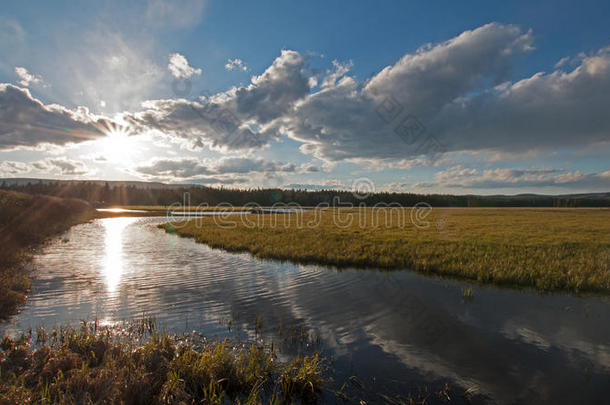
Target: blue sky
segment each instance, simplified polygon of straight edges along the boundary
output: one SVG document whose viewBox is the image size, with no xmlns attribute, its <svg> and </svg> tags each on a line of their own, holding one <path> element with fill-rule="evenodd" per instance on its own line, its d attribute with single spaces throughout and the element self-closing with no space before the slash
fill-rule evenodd
<svg viewBox="0 0 610 405">
<path fill-rule="evenodd" d="M 3 2 L 0 11 L 0 119 L 0 177 L 84 178 L 145 180 L 245 187 L 258 186 L 350 189 L 357 182 L 373 183 L 376 190 L 486 194 L 534 192 L 560 193 L 610 190 L 610 120 L 606 112 L 610 99 L 610 5 L 606 2 L 381 2 L 290 2 L 180 1 L 170 3 L 154 0 L 134 2 Z"/>
</svg>

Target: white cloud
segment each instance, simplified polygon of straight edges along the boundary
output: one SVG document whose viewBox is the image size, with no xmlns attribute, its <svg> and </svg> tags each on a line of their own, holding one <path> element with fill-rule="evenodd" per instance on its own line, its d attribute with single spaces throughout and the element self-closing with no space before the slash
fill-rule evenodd
<svg viewBox="0 0 610 405">
<path fill-rule="evenodd" d="M 55 98 L 60 95 L 72 105 L 85 105 L 95 110 L 100 107 L 100 100 L 105 101 L 104 111 L 110 114 L 127 110 L 132 111 L 138 108 L 143 101 L 152 98 L 168 85 L 164 71 L 164 67 L 158 64 L 154 55 L 155 48 L 160 46 L 155 41 L 154 36 L 143 38 L 136 38 L 118 31 L 114 31 L 105 25 L 100 24 L 76 39 L 64 37 L 64 47 L 61 51 L 61 63 L 56 63 L 45 70 L 45 80 L 53 86 L 54 92 L 48 96 Z"/>
<path fill-rule="evenodd" d="M 190 66 L 186 57 L 178 53 L 172 53 L 169 57 L 169 61 L 168 68 L 170 72 L 175 78 L 180 79 L 189 79 L 194 76 L 198 76 L 202 74 L 202 69 L 198 68 L 194 68 Z"/>
<path fill-rule="evenodd" d="M 324 88 L 335 86 L 336 82 L 341 78 L 346 75 L 353 66 L 353 62 L 351 61 L 345 63 L 341 63 L 334 59 L 332 62 L 334 70 L 327 71 L 327 75 L 322 82 L 321 87 Z"/>
<path fill-rule="evenodd" d="M 39 84 L 43 83 L 42 77 L 39 75 L 32 74 L 28 72 L 28 70 L 24 67 L 15 67 L 14 70 L 20 80 L 19 81 L 20 84 L 26 87 L 30 86 L 30 84 Z"/>
<path fill-rule="evenodd" d="M 237 59 L 228 59 L 227 63 L 225 65 L 225 69 L 229 71 L 238 70 L 244 71 L 244 72 L 248 70 L 248 69 L 245 63 L 240 59 L 236 58 Z"/>
<path fill-rule="evenodd" d="M 158 26 L 176 28 L 186 28 L 198 24 L 201 20 L 205 4 L 204 0 L 174 0 L 170 2 L 162 0 L 148 0 L 145 16 L 149 24 L 153 26 Z"/>
</svg>

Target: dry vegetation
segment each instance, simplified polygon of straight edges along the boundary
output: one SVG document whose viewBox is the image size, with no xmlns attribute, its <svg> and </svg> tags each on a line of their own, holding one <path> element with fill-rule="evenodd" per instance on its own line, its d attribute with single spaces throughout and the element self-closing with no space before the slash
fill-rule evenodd
<svg viewBox="0 0 610 405">
<path fill-rule="evenodd" d="M 18 305 L 24 301 L 26 294 L 30 287 L 28 276 L 24 266 L 28 259 L 30 249 L 56 234 L 64 231 L 74 224 L 85 221 L 93 217 L 94 212 L 87 203 L 81 200 L 9 192 L 0 190 L 0 319 L 4 318 L 13 313 Z"/>
<path fill-rule="evenodd" d="M 315 402 L 323 384 L 321 362 L 317 354 L 306 357 L 298 357 L 285 364 L 278 364 L 274 351 L 259 345 L 234 345 L 227 341 L 209 342 L 196 335 L 175 336 L 157 332 L 154 321 L 147 319 L 117 328 L 98 328 L 97 323 L 83 324 L 80 329 L 66 327 L 47 332 L 43 329 L 17 339 L 4 338 L 0 346 L 0 404 L 148 404 L 221 404 L 225 402 L 251 404 L 268 403 Z"/>
<path fill-rule="evenodd" d="M 532 286 L 541 290 L 610 291 L 610 209 L 544 209 L 522 208 L 509 209 L 437 208 L 420 220 L 421 224 L 429 223 L 427 228 L 417 228 L 411 221 L 411 209 L 405 208 L 373 210 L 369 209 L 328 209 L 296 214 L 270 215 L 238 215 L 222 218 L 198 218 L 190 221 L 164 225 L 166 230 L 218 248 L 234 251 L 248 251 L 259 257 L 343 266 L 360 266 L 384 268 L 408 268 L 424 273 L 448 275 L 484 282 L 517 286 Z M 338 226 L 348 221 L 351 214 L 353 222 L 348 226 Z"/>
</svg>

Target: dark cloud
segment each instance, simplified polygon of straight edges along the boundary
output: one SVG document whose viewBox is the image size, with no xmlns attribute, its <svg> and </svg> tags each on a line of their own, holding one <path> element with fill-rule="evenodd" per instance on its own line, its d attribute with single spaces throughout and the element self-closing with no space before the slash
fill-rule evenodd
<svg viewBox="0 0 610 405">
<path fill-rule="evenodd" d="M 150 179 L 166 179 L 172 181 L 198 180 L 199 183 L 214 180 L 218 182 L 223 181 L 229 183 L 235 183 L 238 179 L 247 182 L 248 178 L 243 175 L 267 173 L 292 173 L 301 171 L 301 167 L 291 163 L 285 163 L 270 161 L 258 158 L 242 158 L 230 157 L 217 160 L 201 160 L 193 158 L 171 159 L 156 159 L 147 164 L 141 165 L 133 169 L 133 174 Z"/>
<path fill-rule="evenodd" d="M 44 105 L 38 100 L 32 97 L 28 90 L 8 84 L 0 84 L 0 149 L 8 149 L 18 147 L 33 147 L 43 144 L 49 144 L 62 145 L 96 139 L 104 136 L 105 129 L 112 127 L 113 123 L 106 119 L 93 115 L 85 107 L 80 107 L 73 111 L 58 105 Z"/>
</svg>

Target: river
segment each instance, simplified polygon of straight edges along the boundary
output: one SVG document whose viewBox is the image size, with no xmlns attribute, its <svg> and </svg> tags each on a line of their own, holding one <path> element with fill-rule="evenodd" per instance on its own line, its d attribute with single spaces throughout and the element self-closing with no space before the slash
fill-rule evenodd
<svg viewBox="0 0 610 405">
<path fill-rule="evenodd" d="M 41 249 L 34 259 L 33 291 L 19 314 L 0 325 L 1 333 L 17 333 L 32 328 L 91 320 L 106 324 L 146 316 L 155 316 L 160 326 L 172 332 L 198 331 L 208 336 L 273 341 L 283 352 L 320 350 L 327 358 L 334 376 L 322 401 L 333 402 L 332 389 L 339 389 L 346 380 L 351 393 L 372 403 L 381 401 L 378 393 L 406 396 L 424 387 L 437 391 L 447 382 L 454 388 L 450 395 L 456 397 L 465 389 L 474 388 L 487 403 L 605 403 L 610 397 L 610 298 L 602 296 L 544 295 L 528 290 L 504 289 L 424 276 L 407 271 L 384 272 L 372 270 L 342 269 L 258 259 L 247 253 L 228 253 L 169 234 L 156 227 L 165 218 L 106 218 L 76 226 Z M 307 344 L 296 345 L 288 337 L 295 329 L 311 336 Z M 462 289 L 470 287 L 474 293 L 472 299 L 463 298 Z"/>
</svg>

